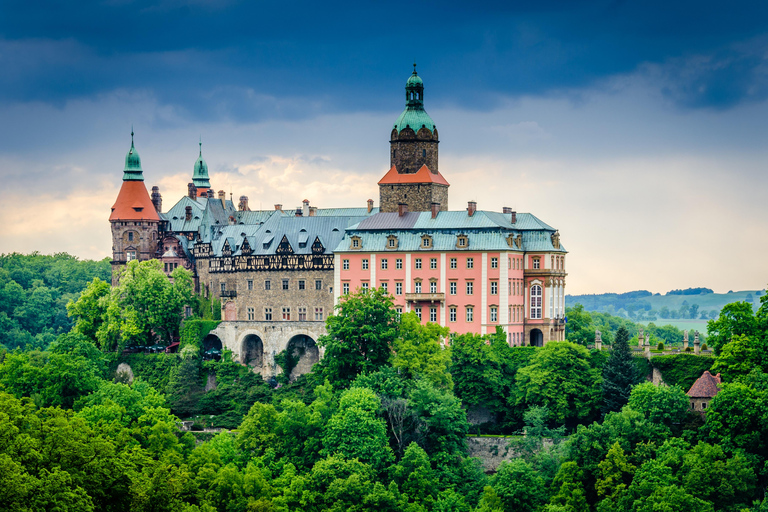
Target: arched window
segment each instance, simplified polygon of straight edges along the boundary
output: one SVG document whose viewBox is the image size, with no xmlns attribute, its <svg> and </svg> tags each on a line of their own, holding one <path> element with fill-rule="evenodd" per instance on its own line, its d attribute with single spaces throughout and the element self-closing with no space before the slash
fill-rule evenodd
<svg viewBox="0 0 768 512">
<path fill-rule="evenodd" d="M 539 285 L 532 285 L 530 293 L 530 302 L 531 306 L 530 313 L 530 319 L 542 319 L 542 287 Z"/>
</svg>

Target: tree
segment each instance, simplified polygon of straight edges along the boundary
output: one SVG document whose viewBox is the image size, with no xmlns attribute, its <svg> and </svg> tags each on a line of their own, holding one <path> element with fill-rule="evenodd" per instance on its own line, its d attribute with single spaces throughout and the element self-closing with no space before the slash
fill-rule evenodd
<svg viewBox="0 0 768 512">
<path fill-rule="evenodd" d="M 352 388 L 342 393 L 339 405 L 339 410 L 328 421 L 323 438 L 323 448 L 321 455 L 330 455 L 339 454 L 348 459 L 357 459 L 364 463 L 369 464 L 379 472 L 395 459 L 388 443 L 385 422 L 376 416 L 382 403 L 372 390 L 365 388 Z"/>
<path fill-rule="evenodd" d="M 602 409 L 604 413 L 620 410 L 628 401 L 632 387 L 639 382 L 640 378 L 628 343 L 630 333 L 622 326 L 617 332 L 611 353 L 603 367 L 602 393 L 603 401 Z"/>
<path fill-rule="evenodd" d="M 552 484 L 552 491 L 554 494 L 548 504 L 562 506 L 566 512 L 589 512 L 589 507 L 582 482 L 584 477 L 583 472 L 574 461 L 569 461 L 562 464 Z"/>
<path fill-rule="evenodd" d="M 632 481 L 633 475 L 636 467 L 629 462 L 625 453 L 618 441 L 611 446 L 606 455 L 605 459 L 600 462 L 598 466 L 600 475 L 596 483 L 596 488 L 598 496 L 602 498 L 600 505 L 600 510 L 618 510 L 618 502 L 623 492 Z"/>
<path fill-rule="evenodd" d="M 734 335 L 731 340 L 722 347 L 712 367 L 712 373 L 722 373 L 724 380 L 731 381 L 749 374 L 755 367 L 764 372 L 768 372 L 768 338 L 762 338 L 755 335 Z"/>
<path fill-rule="evenodd" d="M 349 385 L 358 374 L 374 372 L 389 362 L 393 345 L 397 335 L 398 320 L 391 297 L 379 288 L 368 292 L 362 291 L 357 293 L 343 296 L 336 307 L 337 313 L 328 317 L 326 324 L 327 334 L 318 338 L 318 345 L 325 348 L 325 354 L 319 365 L 322 375 L 335 387 L 344 387 Z"/>
<path fill-rule="evenodd" d="M 719 354 L 723 346 L 731 340 L 733 336 L 741 335 L 752 336 L 758 334 L 757 330 L 758 326 L 751 304 L 742 301 L 728 304 L 721 309 L 719 316 L 716 320 L 711 320 L 707 322 L 707 339 L 709 346 L 714 348 L 716 354 Z"/>
<path fill-rule="evenodd" d="M 67 312 L 69 316 L 75 318 L 75 324 L 73 327 L 73 331 L 95 341 L 100 327 L 105 318 L 107 303 L 111 286 L 110 284 L 98 278 L 94 278 L 82 292 L 76 301 L 70 301 L 67 305 Z"/>
<path fill-rule="evenodd" d="M 448 454 L 464 454 L 466 450 L 465 437 L 469 429 L 466 414 L 461 403 L 453 394 L 448 391 L 437 389 L 428 381 L 421 380 L 417 382 L 415 388 L 409 397 L 409 403 L 418 419 L 418 427 L 422 447 L 430 454 L 435 454 L 440 452 Z"/>
<path fill-rule="evenodd" d="M 650 382 L 646 382 L 635 386 L 632 390 L 628 403 L 628 407 L 643 414 L 651 422 L 669 427 L 682 421 L 687 413 L 689 406 L 689 400 L 684 391 L 679 386 L 657 386 Z"/>
<path fill-rule="evenodd" d="M 451 376 L 448 372 L 448 367 L 450 363 L 450 351 L 443 348 L 442 342 L 448 335 L 449 329 L 430 322 L 425 325 L 421 323 L 415 313 L 410 312 L 401 316 L 399 335 L 394 342 L 394 354 L 391 365 L 409 378 L 424 377 L 438 387 L 449 389 L 453 387 Z"/>
<path fill-rule="evenodd" d="M 494 479 L 493 489 L 506 510 L 512 510 L 518 512 L 534 512 L 546 499 L 546 492 L 543 479 L 539 476 L 531 465 L 520 459 L 514 459 L 509 462 L 502 462 Z"/>
<path fill-rule="evenodd" d="M 586 348 L 569 342 L 550 342 L 544 347 L 537 350 L 529 365 L 519 370 L 516 379 L 521 392 L 518 402 L 528 405 L 547 406 L 553 419 L 559 421 L 584 419 L 593 414 L 599 401 L 601 379 L 599 370 L 592 368 L 589 361 L 589 353 Z"/>
<path fill-rule="evenodd" d="M 583 304 L 577 304 L 573 307 L 566 308 L 566 315 L 568 319 L 566 326 L 565 338 L 570 342 L 585 346 L 594 342 L 594 338 L 596 329 L 590 312 L 584 310 Z"/>
</svg>

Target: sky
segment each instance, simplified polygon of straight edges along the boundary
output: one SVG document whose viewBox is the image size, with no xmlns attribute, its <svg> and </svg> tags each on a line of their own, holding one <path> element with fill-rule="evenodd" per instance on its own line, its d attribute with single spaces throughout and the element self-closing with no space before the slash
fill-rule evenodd
<svg viewBox="0 0 768 512">
<path fill-rule="evenodd" d="M 415 62 L 425 85 L 425 105 L 440 133 L 440 171 L 450 183 L 449 208 L 461 211 L 471 199 L 482 209 L 500 211 L 505 206 L 531 213 L 560 230 L 562 243 L 568 251 L 566 289 L 569 294 L 620 292 L 642 289 L 663 293 L 672 289 L 705 286 L 718 291 L 763 289 L 768 283 L 768 205 L 768 3 L 757 1 L 568 1 L 270 2 L 227 0 L 83 1 L 2 0 L 0 8 L 0 252 L 68 252 L 81 258 L 98 259 L 112 255 L 108 214 L 119 189 L 132 126 L 147 186 L 159 185 L 166 210 L 186 193 L 201 140 L 214 188 L 249 197 L 251 208 L 297 207 L 305 197 L 317 207 L 364 206 L 368 197 L 378 202 L 377 182 L 389 168 L 389 131 L 404 106 L 404 86 Z"/>
</svg>

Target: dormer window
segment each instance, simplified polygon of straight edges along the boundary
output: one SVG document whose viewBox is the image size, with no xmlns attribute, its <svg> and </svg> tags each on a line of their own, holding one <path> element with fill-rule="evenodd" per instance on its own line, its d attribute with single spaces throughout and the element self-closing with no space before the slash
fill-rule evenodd
<svg viewBox="0 0 768 512">
<path fill-rule="evenodd" d="M 432 247 L 432 239 L 429 235 L 425 235 L 423 236 L 422 237 L 422 242 L 421 246 L 423 249 L 427 249 Z"/>
<path fill-rule="evenodd" d="M 362 241 L 360 237 L 358 236 L 355 236 L 351 237 L 350 249 L 358 249 L 362 248 Z"/>
<path fill-rule="evenodd" d="M 465 235 L 459 235 L 457 236 L 457 240 L 456 247 L 459 248 L 465 248 L 469 246 L 468 239 L 469 238 Z"/>
<path fill-rule="evenodd" d="M 393 250 L 397 248 L 399 243 L 398 239 L 395 235 L 391 235 L 387 237 L 387 249 Z"/>
</svg>

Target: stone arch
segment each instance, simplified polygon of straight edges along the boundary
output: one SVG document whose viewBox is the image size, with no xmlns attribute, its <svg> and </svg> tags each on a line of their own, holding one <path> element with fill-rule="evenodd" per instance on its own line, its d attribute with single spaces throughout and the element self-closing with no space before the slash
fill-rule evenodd
<svg viewBox="0 0 768 512">
<path fill-rule="evenodd" d="M 530 331 L 530 346 L 543 347 L 543 334 L 541 330 L 536 328 Z"/>
<path fill-rule="evenodd" d="M 303 374 L 311 372 L 314 364 L 318 362 L 320 357 L 319 349 L 314 339 L 306 334 L 296 334 L 288 342 L 286 350 L 293 358 L 298 358 L 297 362 L 291 370 L 290 379 L 294 380 Z"/>
<path fill-rule="evenodd" d="M 213 334 L 208 334 L 203 340 L 203 348 L 204 358 L 209 359 L 220 359 L 223 346 L 221 339 L 217 335 Z"/>
<path fill-rule="evenodd" d="M 260 369 L 263 367 L 264 361 L 264 343 L 262 339 L 258 334 L 252 333 L 248 333 L 243 336 L 240 343 L 240 362 L 243 364 L 253 368 Z"/>
</svg>

